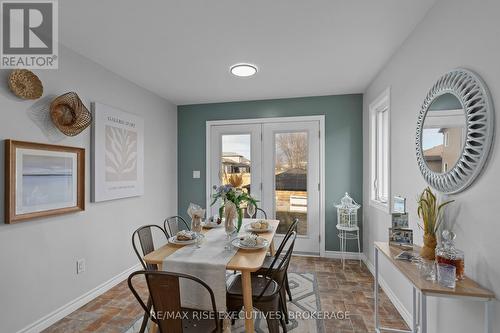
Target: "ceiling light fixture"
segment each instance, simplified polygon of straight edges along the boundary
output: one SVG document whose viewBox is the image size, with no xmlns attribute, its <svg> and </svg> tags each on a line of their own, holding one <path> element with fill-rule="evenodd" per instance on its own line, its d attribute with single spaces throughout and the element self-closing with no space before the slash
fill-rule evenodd
<svg viewBox="0 0 500 333">
<path fill-rule="evenodd" d="M 256 65 L 245 63 L 239 63 L 230 67 L 230 72 L 234 75 L 240 77 L 249 77 L 254 75 L 257 73 L 258 69 Z"/>
</svg>

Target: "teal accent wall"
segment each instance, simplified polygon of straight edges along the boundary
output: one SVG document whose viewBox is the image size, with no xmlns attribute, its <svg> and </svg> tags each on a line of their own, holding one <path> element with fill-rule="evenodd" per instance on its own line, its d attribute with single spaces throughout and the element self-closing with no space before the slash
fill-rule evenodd
<svg viewBox="0 0 500 333">
<path fill-rule="evenodd" d="M 326 191 L 325 196 L 326 250 L 339 251 L 339 241 L 335 227 L 337 220 L 334 204 L 348 191 L 357 202 L 362 202 L 362 187 L 363 145 L 362 118 L 363 96 L 359 94 L 342 95 L 237 102 L 190 105 L 178 106 L 178 211 L 182 216 L 186 216 L 186 211 L 190 201 L 205 206 L 206 164 L 206 121 L 216 120 L 325 115 L 325 180 Z M 201 170 L 201 178 L 197 179 L 192 178 L 192 170 Z M 351 244 L 349 250 L 357 250 L 355 245 Z M 359 215 L 361 227 L 361 210 Z"/>
</svg>

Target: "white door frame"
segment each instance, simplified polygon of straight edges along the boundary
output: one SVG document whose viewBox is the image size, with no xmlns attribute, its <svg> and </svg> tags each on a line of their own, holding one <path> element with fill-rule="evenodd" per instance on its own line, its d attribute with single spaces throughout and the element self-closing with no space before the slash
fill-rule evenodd
<svg viewBox="0 0 500 333">
<path fill-rule="evenodd" d="M 320 234 L 320 256 L 324 257 L 326 252 L 325 245 L 325 213 L 326 209 L 325 202 L 325 122 L 325 115 L 317 115 L 315 116 L 281 117 L 269 118 L 236 119 L 234 120 L 224 120 L 206 121 L 206 202 L 207 208 L 210 207 L 210 198 L 212 189 L 211 178 L 211 165 L 210 161 L 211 151 L 211 127 L 218 125 L 232 125 L 241 124 L 264 123 L 287 122 L 314 121 L 319 121 L 320 133 L 319 132 L 320 140 L 320 164 L 320 191 L 319 195 L 320 201 L 320 209 L 319 213 L 320 221 L 320 226 L 319 230 Z"/>
</svg>

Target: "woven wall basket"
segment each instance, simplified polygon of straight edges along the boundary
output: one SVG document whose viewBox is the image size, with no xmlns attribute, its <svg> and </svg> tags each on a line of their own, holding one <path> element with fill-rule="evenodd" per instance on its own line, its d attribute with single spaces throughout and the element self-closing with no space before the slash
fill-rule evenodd
<svg viewBox="0 0 500 333">
<path fill-rule="evenodd" d="M 32 72 L 26 69 L 17 69 L 12 71 L 9 75 L 8 80 L 8 84 L 11 91 L 17 96 L 23 99 L 37 99 L 41 97 L 43 93 L 43 87 L 42 83 L 38 77 Z"/>
<path fill-rule="evenodd" d="M 84 105 L 78 96 L 75 92 L 69 92 L 54 99 L 50 106 L 50 112 L 53 123 L 61 132 L 68 136 L 76 136 L 91 124 L 92 118 L 91 114 L 87 108 Z"/>
</svg>

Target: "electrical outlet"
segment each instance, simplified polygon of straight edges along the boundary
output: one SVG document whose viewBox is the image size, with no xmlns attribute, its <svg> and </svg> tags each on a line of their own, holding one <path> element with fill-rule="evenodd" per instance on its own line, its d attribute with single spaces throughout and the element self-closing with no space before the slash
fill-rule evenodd
<svg viewBox="0 0 500 333">
<path fill-rule="evenodd" d="M 78 259 L 77 262 L 77 271 L 76 269 L 77 274 L 79 274 L 84 273 L 86 268 L 86 264 L 85 259 Z"/>
</svg>

